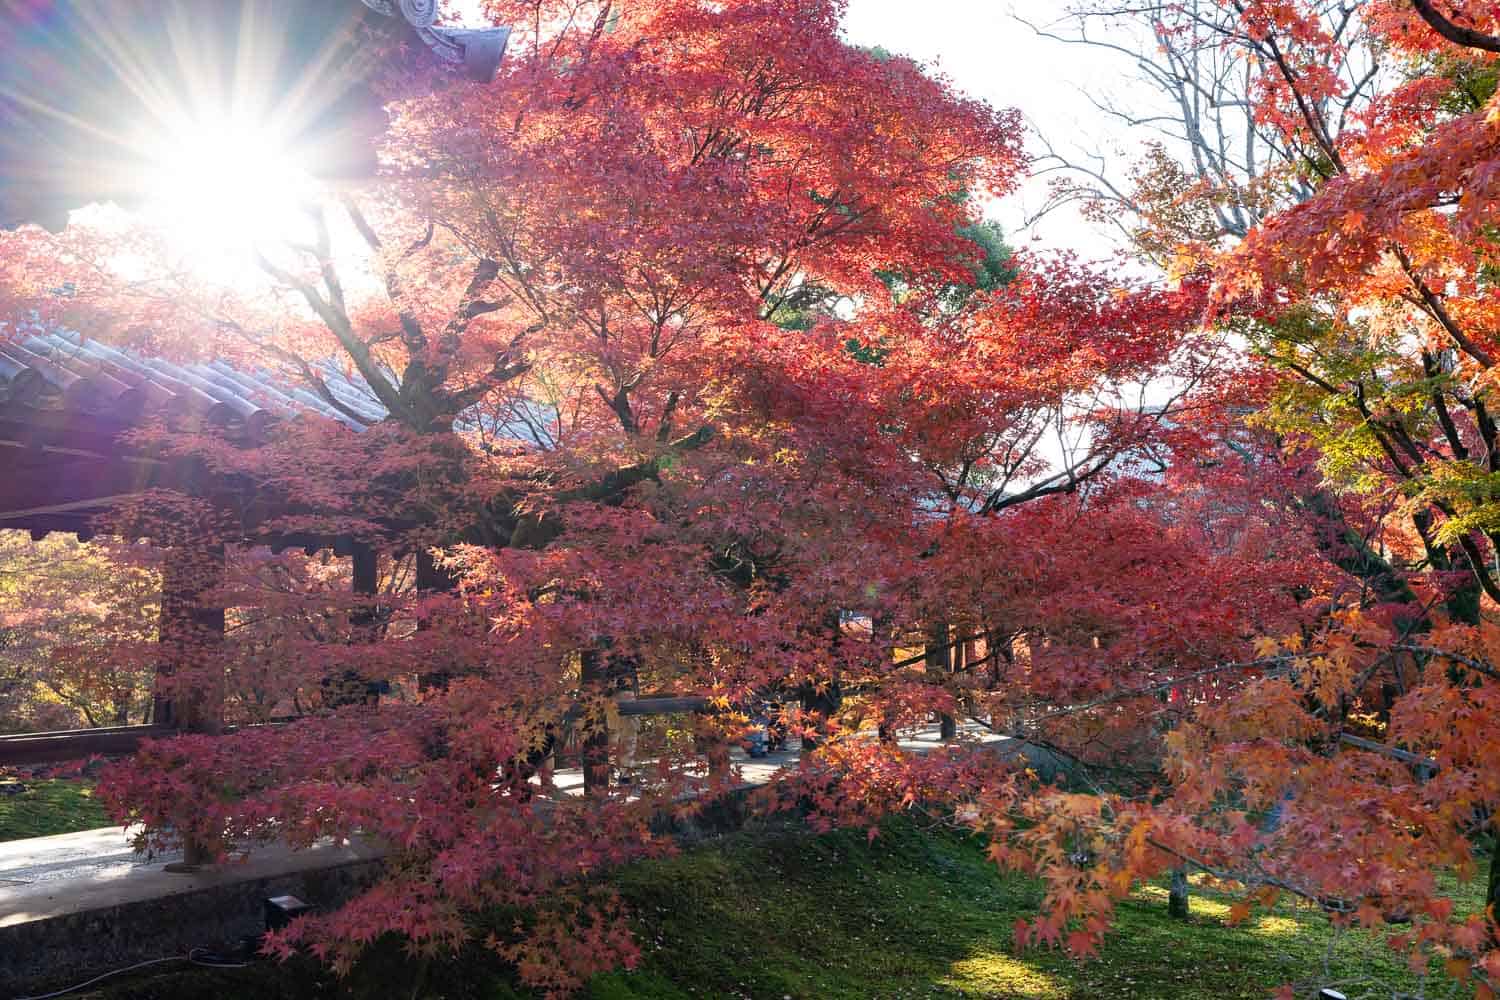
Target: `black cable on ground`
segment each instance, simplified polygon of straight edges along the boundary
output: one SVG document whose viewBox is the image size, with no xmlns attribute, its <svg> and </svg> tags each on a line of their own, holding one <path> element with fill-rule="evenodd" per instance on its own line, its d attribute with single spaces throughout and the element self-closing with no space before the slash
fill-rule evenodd
<svg viewBox="0 0 1500 1000">
<path fill-rule="evenodd" d="M 86 981 L 49 993 L 14 998 L 14 1000 L 51 1000 L 77 991 L 109 978 L 155 965 L 176 962 L 187 962 L 204 967 L 229 969 L 247 967 L 253 963 L 234 961 L 206 948 L 193 948 L 185 955 L 170 956 L 143 961 L 135 964 L 106 972 Z"/>
</svg>

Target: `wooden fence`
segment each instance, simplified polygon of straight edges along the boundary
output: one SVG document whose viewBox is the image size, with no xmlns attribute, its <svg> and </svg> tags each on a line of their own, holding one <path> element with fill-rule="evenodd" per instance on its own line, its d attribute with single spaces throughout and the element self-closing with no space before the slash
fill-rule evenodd
<svg viewBox="0 0 1500 1000">
<path fill-rule="evenodd" d="M 147 724 L 24 734 L 0 735 L 0 766 L 29 765 L 64 762 L 98 756 L 115 756 L 133 753 L 143 740 L 171 737 L 180 733 L 175 727 Z M 666 695 L 645 697 L 618 702 L 616 708 L 621 716 L 638 717 L 685 713 L 703 713 L 711 710 L 710 699 L 699 696 Z M 235 727 L 227 727 L 225 732 L 233 732 Z"/>
</svg>

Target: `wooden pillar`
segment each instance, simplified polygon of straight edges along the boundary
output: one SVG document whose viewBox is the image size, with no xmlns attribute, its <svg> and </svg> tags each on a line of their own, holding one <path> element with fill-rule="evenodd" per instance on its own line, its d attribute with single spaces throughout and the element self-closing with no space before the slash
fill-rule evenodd
<svg viewBox="0 0 1500 1000">
<path fill-rule="evenodd" d="M 729 742 L 724 739 L 722 733 L 716 733 L 708 744 L 705 755 L 707 762 L 709 777 L 713 780 L 726 781 L 730 775 L 732 765 Z"/>
<path fill-rule="evenodd" d="M 986 652 L 990 661 L 990 677 L 988 686 L 990 690 L 996 690 L 1003 684 L 1009 667 L 1013 665 L 1015 657 L 1013 639 L 1010 635 L 1002 634 L 1001 630 L 992 628 L 985 631 Z"/>
<path fill-rule="evenodd" d="M 158 688 L 153 708 L 153 722 L 174 726 L 182 733 L 221 734 L 225 689 L 222 653 L 226 609 L 208 594 L 223 583 L 224 553 L 222 546 L 182 546 L 168 549 L 163 563 L 159 640 L 158 676 L 169 681 Z M 172 871 L 193 871 L 213 860 L 213 847 L 186 837 L 183 863 L 166 866 Z"/>
<path fill-rule="evenodd" d="M 158 637 L 160 649 L 158 677 L 169 678 L 185 674 L 192 683 L 159 685 L 153 708 L 153 723 L 174 726 L 184 732 L 217 734 L 222 728 L 222 706 L 224 695 L 221 652 L 225 625 L 225 609 L 204 598 L 207 593 L 223 583 L 224 553 L 222 546 L 206 547 L 175 547 L 167 550 L 162 569 L 162 589 Z"/>
<path fill-rule="evenodd" d="M 816 718 L 821 721 L 835 712 L 841 703 L 841 699 L 836 682 L 832 681 L 821 689 L 814 683 L 810 681 L 803 684 L 799 693 L 800 707 L 807 716 Z M 822 741 L 818 736 L 804 734 L 801 741 L 803 751 L 816 750 Z"/>
<path fill-rule="evenodd" d="M 884 681 L 893 668 L 895 660 L 895 645 L 894 620 L 892 616 L 876 612 L 871 616 L 871 641 L 875 654 L 881 662 L 880 680 Z M 878 738 L 881 742 L 895 744 L 899 738 L 894 720 L 883 711 L 878 721 Z"/>
<path fill-rule="evenodd" d="M 951 657 L 949 627 L 946 622 L 938 622 L 929 625 L 927 631 L 924 667 L 929 676 L 929 682 L 936 684 L 945 684 L 951 671 Z M 945 742 L 953 740 L 957 733 L 956 718 L 950 714 L 943 713 L 939 716 L 940 738 Z"/>
<path fill-rule="evenodd" d="M 822 687 L 810 680 L 803 684 L 800 693 L 800 704 L 805 713 L 825 720 L 835 715 L 842 706 L 842 691 L 836 664 L 842 638 L 841 619 L 839 611 L 835 609 L 825 614 L 823 624 L 829 635 L 831 658 L 835 664 L 831 675 Z M 817 737 L 803 736 L 802 750 L 815 750 L 821 742 Z"/>
<path fill-rule="evenodd" d="M 585 717 L 580 728 L 579 748 L 586 796 L 601 796 L 607 793 L 610 779 L 609 736 L 607 717 L 602 711 L 595 716 Z M 604 654 L 598 649 L 588 649 L 581 652 L 580 675 L 580 687 L 585 695 L 603 693 L 606 676 Z"/>
<path fill-rule="evenodd" d="M 450 574 L 438 566 L 429 549 L 424 548 L 417 551 L 415 561 L 415 587 L 418 592 L 447 592 L 455 589 L 456 582 Z M 452 672 L 441 668 L 421 674 L 418 679 L 420 691 L 430 688 L 445 688 L 452 676 Z M 431 622 L 425 619 L 419 619 L 416 626 L 420 630 L 429 629 Z"/>
<path fill-rule="evenodd" d="M 330 676 L 323 679 L 325 703 L 333 707 L 356 704 L 375 705 L 385 687 L 382 683 L 370 681 L 354 669 L 347 669 L 338 677 Z M 352 592 L 360 597 L 373 598 L 378 592 L 378 558 L 376 552 L 365 543 L 353 542 L 346 547 L 352 563 Z M 351 644 L 372 643 L 377 639 L 376 630 L 378 615 L 372 599 L 356 609 L 350 614 Z"/>
<path fill-rule="evenodd" d="M 378 563 L 376 551 L 368 545 L 363 543 L 354 543 L 351 547 L 352 577 L 352 590 L 355 594 L 372 597 L 378 593 Z M 370 626 L 375 620 L 375 608 L 371 605 L 357 610 L 354 616 L 356 626 Z"/>
</svg>

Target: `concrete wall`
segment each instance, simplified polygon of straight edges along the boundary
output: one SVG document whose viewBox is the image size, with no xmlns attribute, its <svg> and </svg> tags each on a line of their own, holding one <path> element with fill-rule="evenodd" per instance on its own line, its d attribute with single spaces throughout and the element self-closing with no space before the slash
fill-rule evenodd
<svg viewBox="0 0 1500 1000">
<path fill-rule="evenodd" d="M 193 891 L 131 901 L 0 926 L 0 997 L 40 992 L 77 983 L 94 975 L 153 958 L 186 954 L 191 948 L 232 949 L 245 937 L 259 934 L 264 928 L 264 899 L 286 893 L 322 907 L 337 906 L 379 875 L 381 861 L 361 860 L 327 867 L 211 885 Z"/>
</svg>

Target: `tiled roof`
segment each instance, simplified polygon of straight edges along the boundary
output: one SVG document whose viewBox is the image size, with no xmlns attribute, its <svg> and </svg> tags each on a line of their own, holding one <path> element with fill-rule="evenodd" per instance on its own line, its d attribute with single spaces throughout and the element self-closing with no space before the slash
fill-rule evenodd
<svg viewBox="0 0 1500 1000">
<path fill-rule="evenodd" d="M 385 16 L 402 16 L 417 35 L 440 60 L 463 66 L 470 78 L 487 83 L 495 78 L 511 32 L 509 28 L 461 29 L 435 26 L 437 0 L 362 0 L 365 5 Z"/>
<path fill-rule="evenodd" d="M 265 541 L 260 528 L 282 508 L 274 494 L 262 495 L 193 462 L 179 462 L 123 442 L 123 434 L 154 420 L 178 429 L 214 428 L 232 442 L 252 446 L 265 440 L 276 422 L 307 413 L 330 418 L 358 433 L 388 416 L 368 385 L 329 360 L 315 365 L 318 376 L 341 405 L 337 409 L 309 390 L 267 369 L 218 360 L 180 364 L 99 343 L 73 332 L 33 328 L 0 341 L 0 529 L 30 529 L 36 538 L 54 530 L 93 534 L 96 517 L 153 488 L 215 497 L 228 503 L 250 538 Z M 545 450 L 557 412 L 547 405 L 519 399 L 505 418 L 476 407 L 457 421 L 457 430 L 508 438 Z M 329 539 L 297 535 L 274 544 L 320 545 Z"/>
<path fill-rule="evenodd" d="M 257 439 L 270 423 L 305 412 L 333 418 L 358 431 L 385 418 L 386 412 L 364 383 L 351 380 L 331 364 L 320 365 L 319 375 L 336 398 L 362 419 L 353 419 L 304 388 L 289 385 L 264 369 L 238 368 L 220 360 L 182 364 L 119 350 L 71 332 L 38 332 L 14 342 L 0 342 L 0 411 L 29 410 L 73 414 L 124 427 L 156 416 L 170 421 L 186 417 L 204 420 L 231 433 Z"/>
</svg>

